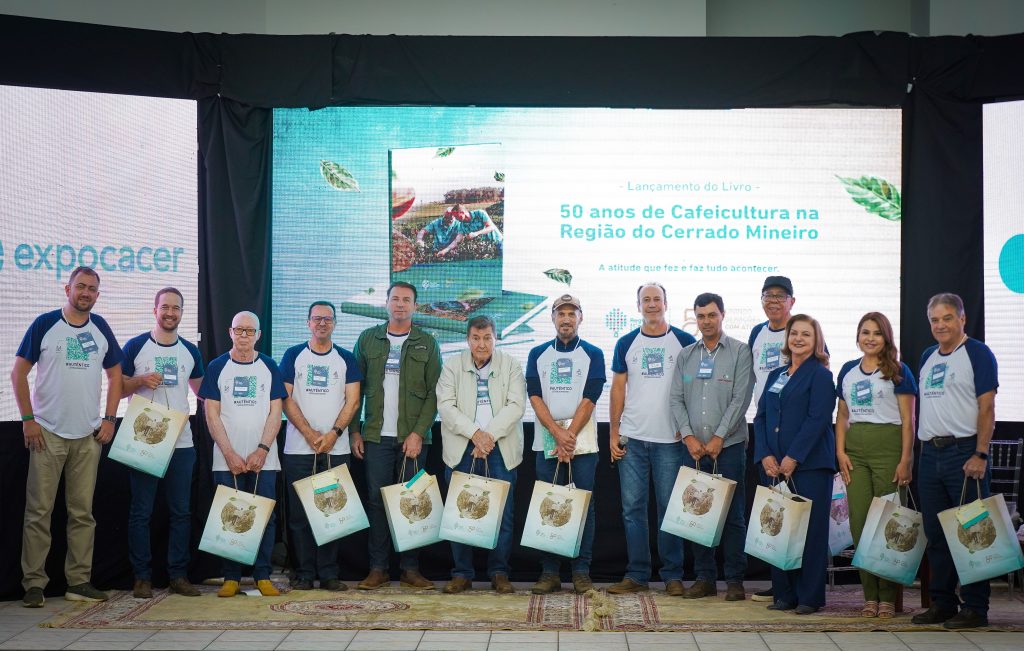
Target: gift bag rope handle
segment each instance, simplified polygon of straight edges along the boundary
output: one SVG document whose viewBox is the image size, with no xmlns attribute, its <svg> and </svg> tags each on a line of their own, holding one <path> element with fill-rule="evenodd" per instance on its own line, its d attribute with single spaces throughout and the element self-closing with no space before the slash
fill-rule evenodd
<svg viewBox="0 0 1024 651">
<path fill-rule="evenodd" d="M 314 451 L 313 468 L 311 476 L 317 475 L 317 459 L 320 455 L 315 452 Z M 325 453 L 327 460 L 327 470 L 331 470 L 331 456 L 329 453 Z"/>
<path fill-rule="evenodd" d="M 571 458 L 566 464 L 568 468 L 567 481 L 567 486 L 573 483 L 572 480 L 572 463 Z M 557 485 L 557 479 L 559 468 L 562 462 L 556 459 L 556 466 L 551 484 Z"/>
<path fill-rule="evenodd" d="M 963 483 L 960 501 L 960 505 L 963 506 L 966 494 L 966 489 L 968 478 L 965 474 L 965 478 Z M 976 478 L 976 485 L 977 499 L 982 499 L 981 495 L 980 486 L 980 480 Z"/>
<path fill-rule="evenodd" d="M 778 477 L 774 477 L 771 486 L 773 489 L 780 484 L 784 483 L 788 483 L 792 484 L 792 491 L 793 495 L 800 496 L 794 479 L 791 477 L 782 481 L 778 481 Z"/>
<path fill-rule="evenodd" d="M 256 496 L 257 489 L 259 476 L 259 471 L 256 474 L 256 480 L 254 484 L 253 496 Z M 238 489 L 237 475 L 232 474 L 234 485 L 236 492 L 240 489 Z"/>
<path fill-rule="evenodd" d="M 489 466 L 488 461 L 485 456 L 483 459 L 484 466 L 485 478 L 489 479 Z M 477 462 L 477 457 L 472 457 L 471 461 L 471 465 L 469 470 L 469 474 L 473 476 L 476 460 Z"/>
<path fill-rule="evenodd" d="M 400 472 L 400 482 L 398 483 L 403 483 L 407 481 L 405 475 L 406 463 L 410 457 L 403 457 L 402 465 Z M 418 458 L 413 458 L 414 469 L 413 470 L 413 476 L 419 471 L 418 464 Z"/>
<path fill-rule="evenodd" d="M 712 470 L 710 474 L 717 475 L 717 456 L 713 460 L 713 465 Z M 700 469 L 700 463 L 699 458 L 695 460 L 695 469 L 699 474 L 705 472 Z M 703 474 L 708 474 L 707 472 Z"/>
</svg>

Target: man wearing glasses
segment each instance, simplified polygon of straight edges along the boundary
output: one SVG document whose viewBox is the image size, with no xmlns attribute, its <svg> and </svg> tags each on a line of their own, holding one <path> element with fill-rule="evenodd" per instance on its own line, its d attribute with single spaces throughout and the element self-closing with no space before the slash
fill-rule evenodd
<svg viewBox="0 0 1024 651">
<path fill-rule="evenodd" d="M 287 395 L 277 364 L 269 357 L 254 350 L 261 333 L 258 318 L 253 312 L 243 311 L 234 316 L 229 333 L 233 344 L 231 350 L 210 362 L 198 395 L 204 399 L 207 425 L 214 443 L 212 467 L 216 484 L 233 487 L 275 500 L 277 472 L 281 469 L 276 440 L 280 425 L 283 400 Z M 280 594 L 270 580 L 272 550 L 275 537 L 275 516 L 272 512 L 254 563 L 253 577 L 262 596 L 276 596 Z M 238 593 L 242 567 L 236 562 L 224 559 L 222 566 L 225 580 L 218 597 L 233 597 Z"/>
<path fill-rule="evenodd" d="M 791 315 L 792 308 L 795 303 L 791 279 L 784 276 L 768 276 L 763 283 L 761 298 L 762 307 L 768 320 L 753 327 L 749 336 L 748 343 L 753 359 L 754 384 L 752 401 L 747 416 L 752 420 L 768 376 L 772 370 L 788 363 L 781 352 L 785 342 L 785 327 Z M 774 601 L 771 588 L 752 594 L 753 601 Z"/>
<path fill-rule="evenodd" d="M 315 577 L 320 579 L 320 588 L 332 591 L 346 590 L 347 586 L 339 580 L 338 539 L 317 547 L 304 509 L 293 484 L 317 471 L 348 464 L 350 451 L 348 427 L 358 407 L 362 374 L 352 353 L 332 343 L 332 336 L 335 326 L 335 308 L 330 302 L 318 301 L 309 306 L 307 324 L 311 335 L 308 341 L 289 348 L 283 355 L 280 367 L 285 388 L 288 394 L 283 405 L 288 421 L 284 452 L 282 460 L 289 501 L 288 523 L 297 569 L 291 585 L 295 590 L 312 590 Z"/>
</svg>

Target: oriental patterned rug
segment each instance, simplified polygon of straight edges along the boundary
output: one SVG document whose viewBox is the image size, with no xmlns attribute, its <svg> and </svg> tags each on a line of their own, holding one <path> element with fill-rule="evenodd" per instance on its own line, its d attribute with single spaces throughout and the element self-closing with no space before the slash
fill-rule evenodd
<svg viewBox="0 0 1024 651">
<path fill-rule="evenodd" d="M 216 598 L 214 587 L 201 587 L 202 597 L 189 598 L 158 591 L 152 600 L 133 599 L 130 592 L 115 592 L 108 602 L 71 608 L 45 623 L 44 627 L 104 629 L 357 629 L 482 631 L 487 630 L 542 631 L 598 630 L 603 631 L 901 631 L 942 629 L 911 624 L 912 610 L 889 620 L 860 618 L 860 586 L 840 586 L 827 593 L 828 606 L 819 613 L 803 616 L 766 610 L 763 602 L 725 602 L 722 597 L 693 600 L 670 597 L 659 591 L 611 597 L 602 591 L 579 596 L 566 592 L 536 597 L 523 588 L 513 595 L 499 595 L 483 588 L 455 596 L 391 587 L 369 592 L 292 591 L 277 597 L 240 596 L 229 599 Z M 992 630 L 1024 631 L 1024 600 L 1019 593 L 1010 600 L 1004 590 L 994 590 L 989 617 Z M 920 595 L 917 590 L 905 590 L 905 604 L 920 604 Z"/>
</svg>

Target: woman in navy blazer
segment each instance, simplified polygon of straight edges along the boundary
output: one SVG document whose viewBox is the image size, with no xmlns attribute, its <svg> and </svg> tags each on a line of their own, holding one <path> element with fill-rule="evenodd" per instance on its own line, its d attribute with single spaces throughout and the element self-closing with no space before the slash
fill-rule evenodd
<svg viewBox="0 0 1024 651">
<path fill-rule="evenodd" d="M 825 585 L 828 556 L 829 518 L 833 477 L 836 471 L 836 453 L 832 416 L 836 400 L 834 384 L 820 324 L 808 315 L 799 314 L 790 318 L 786 326 L 786 341 L 781 353 L 789 358 L 789 365 L 773 370 L 767 378 L 754 421 L 755 443 L 755 459 L 760 462 L 767 477 L 776 481 L 791 479 L 794 492 L 813 501 L 802 563 L 799 570 L 787 571 L 772 567 L 773 594 L 774 602 L 768 608 L 774 610 L 796 610 L 797 615 L 813 613 L 825 605 Z"/>
</svg>

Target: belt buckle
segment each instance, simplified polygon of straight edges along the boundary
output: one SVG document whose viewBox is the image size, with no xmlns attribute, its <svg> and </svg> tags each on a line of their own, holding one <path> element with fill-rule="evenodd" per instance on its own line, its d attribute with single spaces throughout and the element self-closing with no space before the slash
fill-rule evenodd
<svg viewBox="0 0 1024 651">
<path fill-rule="evenodd" d="M 933 445 L 937 448 L 944 448 L 954 444 L 956 441 L 956 436 L 949 436 L 947 437 L 935 437 L 932 439 Z"/>
</svg>

